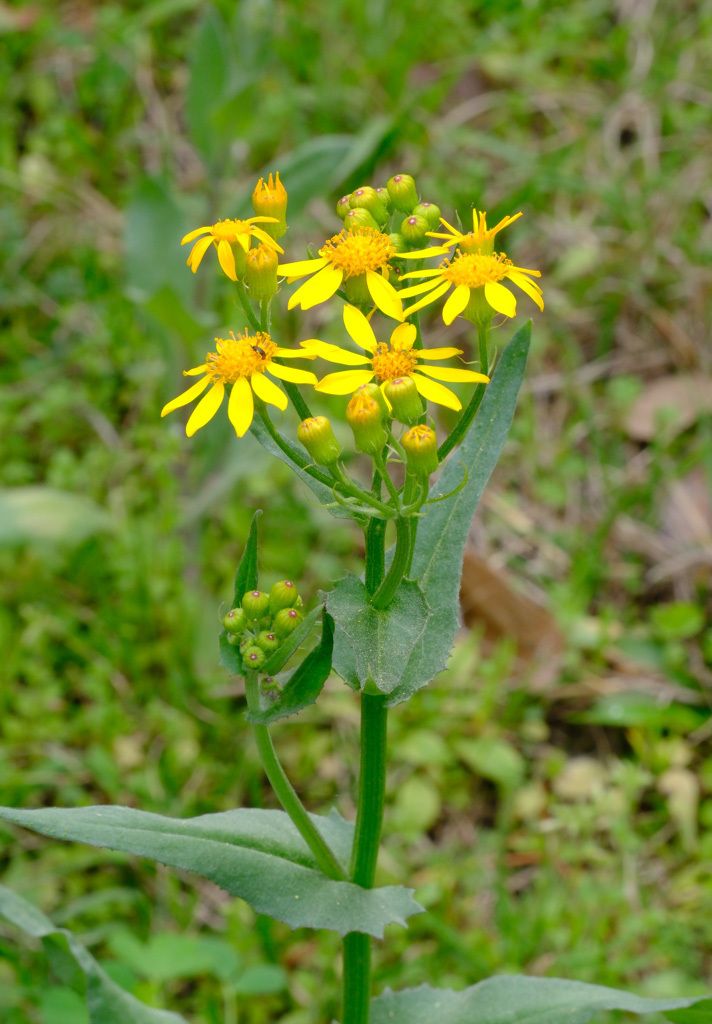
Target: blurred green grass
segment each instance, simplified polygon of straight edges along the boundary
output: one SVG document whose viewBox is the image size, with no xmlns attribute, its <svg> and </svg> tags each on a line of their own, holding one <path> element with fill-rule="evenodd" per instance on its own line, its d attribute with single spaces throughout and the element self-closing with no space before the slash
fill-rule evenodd
<svg viewBox="0 0 712 1024">
<path fill-rule="evenodd" d="M 358 536 L 307 501 L 284 467 L 266 462 L 250 438 L 238 445 L 220 416 L 191 441 L 158 413 L 215 332 L 237 325 L 234 301 L 213 267 L 190 276 L 178 240 L 193 225 L 246 211 L 257 175 L 278 168 L 290 192 L 288 258 L 339 229 L 332 206 L 341 193 L 404 169 L 415 175 L 423 197 L 466 216 L 473 202 L 495 216 L 524 211 L 504 241 L 516 264 L 542 269 L 547 308 L 535 318 L 533 362 L 515 428 L 473 533 L 473 543 L 551 610 L 567 640 L 563 661 L 541 681 L 518 664 L 510 640 L 483 648 L 476 632 L 457 651 L 450 671 L 391 718 L 393 755 L 383 879 L 415 883 L 429 912 L 377 954 L 383 983 L 463 985 L 498 970 L 561 974 L 668 995 L 699 992 L 712 983 L 712 758 L 709 722 L 712 639 L 709 592 L 711 420 L 704 408 L 677 426 L 664 409 L 642 440 L 640 422 L 651 385 L 688 375 L 710 382 L 712 4 L 598 0 L 412 4 L 170 0 L 94 4 L 78 1 L 0 7 L 0 190 L 0 381 L 0 803 L 23 805 L 121 802 L 180 816 L 270 801 L 243 721 L 241 693 L 216 665 L 217 621 L 254 507 L 265 507 L 263 581 L 290 575 L 308 594 L 359 563 Z M 76 930 L 137 995 L 179 1009 L 195 1022 L 315 1024 L 335 1012 L 336 943 L 261 922 L 215 890 L 148 864 L 7 831 L 1 837 L 3 879 Z M 354 699 L 334 682 L 319 707 L 277 730 L 277 743 L 309 806 L 352 810 L 348 794 L 356 769 Z M 122 937 L 129 928 L 143 940 L 217 930 L 251 969 L 284 962 L 289 988 L 249 1000 L 234 993 L 235 978 L 193 967 L 174 977 L 138 972 Z M 10 1024 L 79 1022 L 73 997 L 51 979 L 42 956 L 0 931 L 0 1016 Z M 327 308 L 281 319 L 284 340 L 332 331 Z"/>
</svg>

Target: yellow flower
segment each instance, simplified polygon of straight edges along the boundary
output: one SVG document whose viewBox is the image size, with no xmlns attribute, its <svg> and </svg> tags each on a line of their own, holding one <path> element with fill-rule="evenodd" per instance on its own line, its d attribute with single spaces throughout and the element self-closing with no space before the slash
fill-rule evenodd
<svg viewBox="0 0 712 1024">
<path fill-rule="evenodd" d="M 204 234 L 194 245 L 186 262 L 195 274 L 197 269 L 211 243 L 215 243 L 221 268 L 231 280 L 237 281 L 235 256 L 231 245 L 238 243 L 245 255 L 250 247 L 250 241 L 252 234 L 270 248 L 282 254 L 283 250 L 279 245 L 267 232 L 254 225 L 260 223 L 279 223 L 275 217 L 254 216 L 243 220 L 237 219 L 220 220 L 211 226 L 203 226 L 185 235 L 181 242 L 181 246 Z"/>
<path fill-rule="evenodd" d="M 213 417 L 222 403 L 226 384 L 232 385 L 228 405 L 228 416 L 236 431 L 238 437 L 242 437 L 250 427 L 254 412 L 253 392 L 260 399 L 275 406 L 283 411 L 287 405 L 287 396 L 265 375 L 265 371 L 280 379 L 299 384 L 315 384 L 317 379 L 312 372 L 274 363 L 274 358 L 315 358 L 316 353 L 295 351 L 278 347 L 268 334 L 261 333 L 251 336 L 245 331 L 244 335 L 235 336 L 232 332 L 229 339 L 216 338 L 216 351 L 208 353 L 204 364 L 184 372 L 184 375 L 194 376 L 203 373 L 203 378 L 186 391 L 165 405 L 161 412 L 162 417 L 197 398 L 212 383 L 211 388 L 194 409 L 186 425 L 186 434 L 190 437 Z"/>
<path fill-rule="evenodd" d="M 450 233 L 430 233 L 435 237 L 444 239 L 444 246 L 457 245 L 458 249 L 453 259 L 445 259 L 438 268 L 419 270 L 403 274 L 402 278 L 426 279 L 422 283 L 400 291 L 401 298 L 408 298 L 425 293 L 424 297 L 404 311 L 406 317 L 444 295 L 451 288 L 455 288 L 443 306 L 443 321 L 448 324 L 465 311 L 472 296 L 479 289 L 483 289 L 484 300 L 496 312 L 512 317 L 516 315 L 516 298 L 501 282 L 506 279 L 517 285 L 543 310 L 544 306 L 541 289 L 530 277 L 540 277 L 539 271 L 514 266 L 504 253 L 494 253 L 493 240 L 497 232 L 518 218 L 520 214 L 502 219 L 496 227 L 487 230 L 486 214 L 473 211 L 473 231 L 465 234 L 458 231 L 441 218 Z"/>
<path fill-rule="evenodd" d="M 383 313 L 400 321 L 404 320 L 400 295 L 388 280 L 389 261 L 396 255 L 395 247 L 388 235 L 368 226 L 359 226 L 351 230 L 345 229 L 325 242 L 319 253 L 319 258 L 281 265 L 280 270 L 290 282 L 304 276 L 314 274 L 310 279 L 299 287 L 289 300 L 288 309 L 298 306 L 305 310 L 329 299 L 342 284 L 353 293 L 349 297 L 356 301 L 355 292 L 362 292 L 365 302 L 370 298 Z M 448 250 L 440 248 L 427 250 L 427 255 L 436 255 Z"/>
<path fill-rule="evenodd" d="M 375 377 L 382 388 L 390 380 L 411 377 L 422 397 L 458 411 L 462 406 L 456 394 L 435 380 L 451 382 L 486 382 L 490 379 L 483 374 L 465 369 L 425 366 L 422 361 L 449 358 L 462 353 L 458 348 L 444 348 L 425 350 L 413 349 L 417 328 L 412 324 L 400 323 L 391 334 L 390 343 L 378 342 L 367 318 L 355 306 L 345 305 L 343 314 L 344 326 L 354 342 L 369 354 L 366 356 L 314 339 L 301 343 L 306 350 L 330 362 L 359 366 L 366 364 L 367 368 L 335 372 L 326 376 L 315 386 L 315 390 L 329 394 L 342 395 L 352 393 Z"/>
</svg>

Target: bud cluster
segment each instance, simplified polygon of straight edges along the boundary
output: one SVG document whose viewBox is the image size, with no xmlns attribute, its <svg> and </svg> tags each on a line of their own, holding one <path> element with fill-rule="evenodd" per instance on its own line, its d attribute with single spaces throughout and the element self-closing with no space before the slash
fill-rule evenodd
<svg viewBox="0 0 712 1024">
<path fill-rule="evenodd" d="M 346 228 L 364 226 L 385 230 L 391 216 L 396 215 L 396 225 L 389 237 L 399 252 L 409 248 L 419 248 L 428 243 L 428 232 L 436 230 L 439 224 L 440 210 L 434 203 L 420 202 L 413 176 L 406 174 L 397 174 L 390 178 L 385 187 L 362 186 L 339 199 L 336 208 L 337 215 L 343 220 Z M 406 215 L 402 220 L 400 214 Z"/>
<path fill-rule="evenodd" d="M 259 670 L 270 655 L 274 653 L 303 620 L 302 600 L 294 583 L 288 580 L 283 580 L 274 584 L 269 593 L 256 590 L 245 592 L 240 605 L 230 610 L 222 620 L 230 645 L 239 646 L 246 667 Z"/>
</svg>

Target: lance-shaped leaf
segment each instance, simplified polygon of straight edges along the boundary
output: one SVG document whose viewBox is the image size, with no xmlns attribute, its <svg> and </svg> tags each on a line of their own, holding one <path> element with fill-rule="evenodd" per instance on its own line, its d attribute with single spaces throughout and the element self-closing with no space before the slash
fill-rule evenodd
<svg viewBox="0 0 712 1024">
<path fill-rule="evenodd" d="M 183 820 L 116 806 L 103 806 L 68 809 L 51 808 L 29 811 L 0 808 L 0 818 L 58 839 L 79 841 L 148 858 L 201 875 L 249 903 L 256 910 L 296 927 L 326 928 L 344 934 L 354 930 L 381 937 L 386 924 L 393 923 L 405 924 L 405 919 L 423 909 L 412 899 L 412 890 L 393 886 L 368 890 L 352 883 L 330 880 L 320 873 L 312 854 L 286 814 L 275 810 L 240 809 Z M 348 864 L 354 827 L 333 813 L 328 817 L 309 816 L 342 863 Z"/>
<path fill-rule="evenodd" d="M 234 577 L 234 593 L 232 607 L 239 607 L 243 596 L 248 591 L 257 589 L 258 583 L 258 521 L 263 511 L 258 509 L 254 512 L 251 522 L 245 547 Z M 220 653 L 219 664 L 227 669 L 231 675 L 243 674 L 244 668 L 241 655 L 239 651 L 239 646 L 234 646 L 228 642 L 228 633 L 224 628 L 219 636 L 219 643 Z"/>
<path fill-rule="evenodd" d="M 141 1002 L 114 982 L 106 973 L 81 942 L 68 930 L 55 926 L 52 921 L 34 906 L 4 886 L 0 886 L 0 915 L 30 936 L 40 939 L 51 954 L 54 962 L 61 956 L 78 965 L 85 978 L 85 983 L 79 986 L 85 995 L 90 1024 L 186 1024 L 185 1018 L 176 1013 L 152 1008 Z"/>
<path fill-rule="evenodd" d="M 275 652 L 267 658 L 260 669 L 260 674 L 275 675 L 281 670 L 291 656 L 295 653 L 311 631 L 317 619 L 323 610 L 319 605 L 308 614 L 291 634 L 286 638 Z"/>
<path fill-rule="evenodd" d="M 388 990 L 372 1001 L 371 1024 L 458 1024 L 575 1024 L 586 1024 L 599 1014 L 609 1010 L 621 1010 L 638 1015 L 676 1010 L 700 1004 L 700 998 L 663 1000 L 642 998 L 620 990 L 570 980 L 516 976 L 497 976 L 460 991 L 433 989 L 426 985 L 396 993 Z M 695 1020 L 671 1015 L 671 1020 Z"/>
<path fill-rule="evenodd" d="M 416 648 L 429 620 L 429 608 L 420 588 L 415 581 L 402 581 L 390 606 L 383 610 L 374 609 L 369 602 L 369 596 L 364 583 L 353 574 L 349 574 L 336 583 L 335 588 L 326 595 L 326 607 L 349 643 L 335 648 L 334 668 L 348 682 L 354 673 L 362 689 L 369 679 L 384 694 L 392 693 L 399 685 L 412 651 Z"/>
<path fill-rule="evenodd" d="M 249 721 L 261 724 L 268 724 L 284 717 L 295 714 L 316 701 L 331 671 L 334 630 L 333 621 L 329 615 L 322 611 L 323 624 L 320 644 L 312 650 L 284 684 L 282 691 L 277 699 L 267 707 L 247 715 Z"/>
<path fill-rule="evenodd" d="M 528 322 L 513 337 L 502 353 L 477 415 L 460 447 L 454 451 L 431 492 L 431 498 L 447 494 L 461 483 L 464 463 L 469 473 L 465 485 L 452 497 L 428 506 L 428 513 L 419 524 L 410 576 L 418 581 L 431 611 L 426 628 L 409 656 L 401 684 L 392 692 L 388 704 L 392 706 L 407 699 L 445 668 L 458 624 L 458 599 L 465 543 L 474 513 L 508 436 L 527 359 L 531 326 Z"/>
</svg>

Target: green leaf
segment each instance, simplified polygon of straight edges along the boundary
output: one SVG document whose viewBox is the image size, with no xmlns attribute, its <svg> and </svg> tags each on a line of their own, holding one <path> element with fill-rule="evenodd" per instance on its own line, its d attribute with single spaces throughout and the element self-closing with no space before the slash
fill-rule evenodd
<svg viewBox="0 0 712 1024">
<path fill-rule="evenodd" d="M 111 980 L 99 964 L 71 932 L 58 927 L 38 909 L 10 890 L 0 885 L 0 915 L 18 927 L 28 935 L 42 940 L 59 939 L 66 950 L 73 957 L 86 978 L 85 994 L 90 1024 L 186 1024 L 185 1018 L 176 1013 L 151 1008 L 142 1003 Z"/>
<path fill-rule="evenodd" d="M 372 1001 L 371 1024 L 443 1024 L 564 1024 L 587 1024 L 595 1015 L 607 1010 L 624 1010 L 630 1013 L 645 1014 L 693 1006 L 700 998 L 663 1000 L 642 998 L 619 990 L 570 980 L 497 975 L 459 992 L 431 988 L 426 985 L 396 993 L 388 990 Z"/>
<path fill-rule="evenodd" d="M 243 996 L 264 996 L 279 993 L 287 987 L 287 980 L 285 972 L 279 965 L 271 964 L 262 964 L 249 967 L 233 986 L 234 993 Z"/>
<path fill-rule="evenodd" d="M 0 489 L 0 546 L 12 546 L 28 543 L 32 544 L 43 543 L 77 545 L 89 537 L 110 527 L 110 520 L 104 511 L 90 499 L 81 495 L 44 486 L 28 486 Z"/>
<path fill-rule="evenodd" d="M 269 434 L 259 418 L 255 416 L 249 431 L 268 452 L 286 464 L 313 492 L 322 506 L 334 505 L 335 499 L 331 488 L 317 480 L 289 459 Z M 341 506 L 327 509 L 333 517 L 352 519 L 352 515 L 347 509 Z M 289 441 L 289 443 L 296 453 L 309 463 L 311 459 L 305 449 L 297 443 Z"/>
<path fill-rule="evenodd" d="M 177 204 L 167 183 L 159 178 L 144 177 L 139 183 L 132 195 L 125 214 L 124 240 L 127 289 L 129 297 L 135 301 L 144 301 L 164 288 L 174 289 L 176 281 L 185 282 L 192 276 L 185 264 L 187 253 L 179 244 L 186 227 L 184 214 Z"/>
<path fill-rule="evenodd" d="M 529 321 L 513 337 L 502 353 L 477 415 L 461 446 L 455 450 L 431 492 L 431 498 L 444 495 L 456 488 L 462 480 L 462 462 L 467 467 L 468 477 L 464 487 L 451 498 L 430 506 L 427 516 L 420 522 L 410 576 L 418 581 L 431 611 L 426 628 L 411 653 L 400 684 L 390 695 L 389 707 L 406 700 L 444 669 L 452 647 L 458 623 L 458 599 L 465 543 L 474 513 L 508 436 L 527 359 L 531 326 Z"/>
<path fill-rule="evenodd" d="M 672 1012 L 665 1013 L 666 1017 L 675 1024 L 709 1024 L 712 1019 L 712 999 L 704 999 L 695 1005 L 688 1008 L 679 1009 Z"/>
<path fill-rule="evenodd" d="M 323 615 L 322 635 L 319 645 L 311 651 L 285 684 L 278 699 L 265 709 L 247 715 L 248 721 L 256 723 L 267 724 L 296 713 L 315 702 L 321 692 L 331 670 L 333 649 L 334 627 L 332 618 L 324 610 Z"/>
<path fill-rule="evenodd" d="M 289 659 L 298 649 L 310 633 L 317 619 L 323 610 L 321 604 L 311 611 L 285 640 L 282 644 L 264 663 L 260 670 L 261 674 L 274 675 L 280 671 Z"/>
<path fill-rule="evenodd" d="M 254 909 L 295 927 L 325 928 L 339 932 L 361 931 L 381 938 L 386 924 L 399 923 L 422 909 L 412 898 L 412 890 L 392 886 L 369 890 L 348 882 L 332 881 L 321 874 L 311 852 L 284 811 L 241 809 L 181 820 L 122 807 L 100 806 L 71 809 L 46 808 L 29 812 L 0 807 L 0 818 L 49 836 L 127 852 L 201 875 L 249 903 Z M 342 863 L 348 863 L 354 827 L 333 813 L 327 818 L 311 815 L 312 820 Z"/>
<path fill-rule="evenodd" d="M 352 573 L 336 582 L 335 588 L 326 595 L 326 608 L 340 628 L 334 648 L 334 669 L 348 682 L 354 673 L 362 689 L 370 679 L 383 694 L 392 693 L 400 683 L 409 657 L 425 631 L 430 612 L 427 603 L 417 582 L 406 580 L 401 583 L 390 606 L 384 610 L 377 610 L 370 605 L 368 592 L 363 582 Z"/>
<path fill-rule="evenodd" d="M 258 521 L 263 511 L 258 508 L 254 513 L 251 521 L 247 539 L 243 553 L 235 573 L 234 582 L 232 607 L 239 607 L 245 593 L 258 588 Z M 219 645 L 220 653 L 219 664 L 226 669 L 232 675 L 244 675 L 244 668 L 241 655 L 238 646 L 234 646 L 228 642 L 228 633 L 224 628 L 219 636 Z"/>
<path fill-rule="evenodd" d="M 224 134 L 217 132 L 213 114 L 226 98 L 229 78 L 230 57 L 227 41 L 229 37 L 228 29 L 218 11 L 211 5 L 207 5 L 196 27 L 189 58 L 190 78 L 186 94 L 185 108 L 191 140 L 209 165 L 215 163 L 229 141 Z"/>
<path fill-rule="evenodd" d="M 168 932 L 152 935 L 147 943 L 142 943 L 128 931 L 121 930 L 112 934 L 110 941 L 111 952 L 122 962 L 127 965 L 140 976 L 160 984 L 172 980 L 212 974 L 220 978 L 228 978 L 238 974 L 240 965 L 239 958 L 232 946 L 223 939 L 207 936 Z"/>
<path fill-rule="evenodd" d="M 455 751 L 478 775 L 495 783 L 505 789 L 515 789 L 522 783 L 526 772 L 526 763 L 518 750 L 505 740 L 492 736 L 474 738 L 463 738 L 455 742 Z"/>
</svg>

